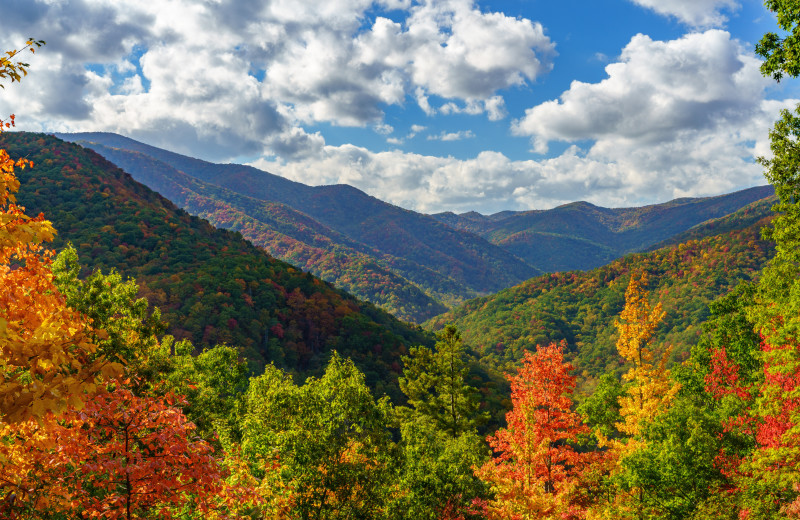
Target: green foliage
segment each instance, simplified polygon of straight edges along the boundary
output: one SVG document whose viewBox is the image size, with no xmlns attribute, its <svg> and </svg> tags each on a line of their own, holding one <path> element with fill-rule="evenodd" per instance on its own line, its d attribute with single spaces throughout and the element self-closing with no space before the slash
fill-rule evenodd
<svg viewBox="0 0 800 520">
<path fill-rule="evenodd" d="M 400 388 L 407 397 L 410 408 L 401 409 L 405 418 L 422 418 L 432 422 L 435 428 L 447 434 L 454 439 L 466 432 L 472 431 L 479 425 L 488 419 L 488 414 L 479 412 L 479 401 L 476 389 L 467 383 L 469 368 L 467 364 L 464 345 L 456 328 L 449 324 L 437 336 L 437 340 L 434 351 L 424 346 L 411 347 L 409 356 L 403 356 L 404 371 L 399 381 Z"/>
<path fill-rule="evenodd" d="M 104 330 L 106 338 L 94 337 L 94 341 L 98 346 L 97 356 L 101 355 L 111 360 L 135 365 L 146 356 L 156 343 L 156 337 L 165 330 L 166 324 L 161 321 L 159 309 L 150 310 L 148 301 L 144 298 L 137 298 L 139 288 L 134 279 L 123 281 L 121 276 L 113 267 L 108 275 L 103 275 L 101 269 L 96 270 L 84 280 L 79 278 L 80 268 L 77 252 L 71 243 L 57 255 L 51 266 L 54 276 L 54 282 L 65 299 L 68 306 L 91 318 L 93 327 Z"/>
<path fill-rule="evenodd" d="M 401 426 L 402 441 L 400 447 L 398 472 L 394 486 L 395 490 L 388 509 L 388 518 L 402 520 L 411 518 L 422 520 L 438 520 L 442 518 L 473 518 L 471 512 L 473 499 L 486 497 L 488 493 L 486 486 L 474 476 L 474 468 L 482 465 L 488 459 L 488 450 L 480 437 L 475 432 L 466 432 L 454 438 L 445 432 L 437 429 L 428 421 L 412 419 Z"/>
<path fill-rule="evenodd" d="M 252 380 L 246 396 L 242 430 L 243 453 L 260 478 L 277 467 L 280 479 L 293 496 L 290 518 L 381 518 L 390 474 L 390 452 L 392 444 L 387 430 L 392 412 L 388 399 L 375 401 L 365 384 L 364 377 L 350 360 L 344 360 L 334 353 L 321 379 L 309 378 L 303 386 L 295 386 L 288 375 L 273 366 L 268 366 L 263 375 Z"/>
<path fill-rule="evenodd" d="M 764 0 L 764 6 L 776 15 L 778 26 L 785 35 L 782 37 L 778 34 L 771 32 L 766 33 L 758 43 L 755 49 L 757 55 L 765 59 L 761 66 L 761 73 L 766 76 L 772 76 L 776 81 L 780 81 L 785 74 L 791 77 L 797 77 L 800 72 L 800 27 L 798 23 L 798 12 L 800 12 L 800 3 L 796 0 Z"/>
<path fill-rule="evenodd" d="M 214 434 L 219 433 L 226 444 L 240 441 L 239 421 L 244 395 L 249 385 L 249 373 L 246 363 L 239 359 L 238 349 L 225 345 L 218 345 L 209 349 L 205 349 L 197 356 L 192 355 L 191 345 L 185 342 L 172 346 L 168 338 L 165 347 L 174 349 L 173 366 L 167 377 L 167 383 L 171 389 L 187 397 L 189 405 L 183 411 L 196 425 L 199 433 L 205 438 L 213 438 Z"/>
<path fill-rule="evenodd" d="M 775 187 L 779 201 L 773 209 L 779 213 L 775 218 L 772 226 L 766 230 L 765 237 L 776 241 L 776 254 L 774 259 L 764 271 L 759 287 L 757 305 L 754 309 L 754 316 L 760 331 L 770 335 L 775 344 L 783 343 L 788 338 L 800 338 L 800 247 L 800 168 L 800 116 L 800 105 L 793 113 L 784 109 L 770 134 L 770 147 L 773 155 L 771 159 L 760 158 L 760 163 L 766 167 L 765 175 Z"/>
<path fill-rule="evenodd" d="M 773 253 L 772 245 L 759 238 L 762 221 L 749 227 L 665 248 L 654 252 L 629 255 L 606 266 L 586 272 L 556 273 L 535 278 L 494 295 L 469 301 L 463 306 L 426 323 L 426 327 L 437 329 L 451 322 L 461 331 L 465 342 L 475 349 L 484 365 L 494 370 L 508 371 L 513 369 L 526 351 L 554 341 L 567 340 L 571 354 L 571 361 L 580 376 L 578 394 L 586 395 L 596 383 L 596 379 L 605 373 L 621 374 L 626 369 L 615 350 L 616 332 L 612 322 L 623 308 L 625 291 L 631 272 L 648 272 L 650 297 L 653 302 L 660 301 L 667 315 L 654 340 L 655 346 L 673 345 L 671 362 L 681 362 L 688 358 L 690 348 L 699 338 L 703 323 L 709 316 L 708 304 L 743 281 L 754 280 Z"/>
<path fill-rule="evenodd" d="M 622 462 L 622 470 L 615 480 L 616 493 L 642 490 L 640 495 L 641 518 L 660 519 L 677 519 L 694 518 L 699 506 L 714 498 L 729 482 L 720 472 L 715 461 L 723 444 L 720 440 L 722 433 L 720 417 L 695 404 L 693 396 L 685 396 L 674 401 L 667 412 L 656 417 L 643 432 L 641 448 L 624 458 Z"/>
<path fill-rule="evenodd" d="M 584 420 L 590 427 L 598 429 L 605 437 L 612 437 L 616 432 L 616 424 L 621 421 L 619 398 L 625 393 L 625 389 L 617 377 L 612 374 L 603 374 L 593 392 L 578 406 L 577 411 L 583 416 Z"/>
</svg>

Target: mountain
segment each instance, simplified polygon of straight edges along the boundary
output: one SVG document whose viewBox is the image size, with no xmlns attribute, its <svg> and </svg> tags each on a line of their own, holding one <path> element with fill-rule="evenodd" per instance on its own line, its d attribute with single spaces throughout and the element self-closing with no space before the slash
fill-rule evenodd
<svg viewBox="0 0 800 520">
<path fill-rule="evenodd" d="M 734 212 L 719 218 L 711 219 L 647 248 L 650 251 L 692 240 L 698 240 L 708 237 L 732 231 L 743 229 L 768 219 L 773 215 L 772 207 L 779 201 L 774 194 L 751 203 Z"/>
<path fill-rule="evenodd" d="M 31 215 L 43 212 L 59 231 L 53 247 L 58 250 L 69 241 L 75 246 L 85 270 L 112 269 L 137 280 L 143 296 L 160 308 L 173 336 L 191 339 L 197 349 L 223 342 L 239 346 L 255 370 L 270 361 L 303 377 L 320 372 L 333 349 L 353 359 L 379 394 L 385 392 L 398 399 L 397 378 L 401 370 L 400 357 L 413 344 L 431 344 L 431 335 L 401 322 L 389 314 L 271 256 L 242 238 L 241 234 L 212 227 L 208 222 L 190 215 L 145 186 L 95 152 L 47 135 L 5 131 L 0 137 L 0 146 L 13 157 L 27 157 L 36 165 L 18 172 L 21 185 L 17 200 Z"/>
<path fill-rule="evenodd" d="M 234 230 L 274 256 L 310 272 L 409 321 L 420 323 L 475 297 L 491 294 L 546 272 L 594 269 L 632 252 L 644 251 L 677 235 L 698 238 L 703 224 L 729 215 L 774 193 L 770 185 L 716 197 L 688 198 L 637 208 L 603 208 L 581 201 L 545 211 L 503 212 L 488 216 L 477 213 L 424 215 L 386 204 L 348 185 L 310 187 L 248 166 L 214 164 L 153 147 L 116 134 L 88 133 L 62 135 L 93 149 L 193 215 L 203 217 L 216 226 Z"/>
<path fill-rule="evenodd" d="M 454 227 L 477 234 L 524 260 L 530 265 L 547 272 L 593 269 L 631 252 L 640 252 L 709 220 L 724 217 L 751 203 L 761 200 L 774 194 L 773 186 L 761 186 L 715 197 L 677 199 L 666 203 L 633 208 L 603 208 L 584 202 L 569 203 L 550 210 L 518 212 L 506 212 L 485 216 L 472 212 L 459 215 L 444 213 L 431 215 L 440 221 Z"/>
<path fill-rule="evenodd" d="M 126 170 L 137 172 L 134 178 L 166 197 L 190 213 L 205 219 L 215 226 L 239 232 L 255 245 L 303 270 L 310 271 L 324 279 L 334 282 L 339 288 L 382 307 L 403 319 L 417 321 L 447 311 L 446 307 L 426 294 L 418 287 L 392 271 L 379 265 L 373 255 L 373 250 L 324 225 L 284 204 L 260 200 L 196 179 L 142 153 L 109 148 L 93 143 L 94 150 L 116 164 L 122 164 Z M 458 284 L 450 283 L 456 291 Z M 446 286 L 442 280 L 438 285 Z"/>
<path fill-rule="evenodd" d="M 537 277 L 493 295 L 475 299 L 426 323 L 426 327 L 436 329 L 453 322 L 461 331 L 465 342 L 477 350 L 485 366 L 507 371 L 512 369 L 525 351 L 553 341 L 567 340 L 575 367 L 584 385 L 592 385 L 592 379 L 606 372 L 621 373 L 624 369 L 616 352 L 616 331 L 613 323 L 624 306 L 624 293 L 632 273 L 648 272 L 651 303 L 661 302 L 666 313 L 665 322 L 658 328 L 657 345 L 673 345 L 672 361 L 680 361 L 686 358 L 690 346 L 696 343 L 703 322 L 709 316 L 708 303 L 743 281 L 753 280 L 774 252 L 774 245 L 760 239 L 760 229 L 772 218 L 768 214 L 742 228 L 729 230 L 645 253 L 630 254 L 605 266 L 587 271 L 560 272 Z M 759 203 L 741 211 L 735 219 L 745 224 L 749 216 L 765 207 L 767 203 Z"/>
<path fill-rule="evenodd" d="M 247 238 L 276 256 L 322 277 L 409 320 L 422 321 L 472 297 L 492 293 L 541 273 L 508 252 L 471 233 L 452 228 L 431 217 L 388 204 L 347 185 L 310 187 L 248 166 L 213 164 L 152 147 L 115 134 L 88 133 L 58 135 L 92 148 L 189 212 L 199 215 L 216 225 L 240 231 Z"/>
</svg>

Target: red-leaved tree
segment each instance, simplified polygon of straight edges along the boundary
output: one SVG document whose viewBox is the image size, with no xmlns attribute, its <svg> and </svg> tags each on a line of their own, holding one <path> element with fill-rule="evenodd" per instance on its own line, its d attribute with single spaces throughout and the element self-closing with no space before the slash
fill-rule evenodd
<svg viewBox="0 0 800 520">
<path fill-rule="evenodd" d="M 26 476 L 27 488 L 34 492 L 14 509 L 25 518 L 25 510 L 47 510 L 77 518 L 81 517 L 115 519 L 154 518 L 184 518 L 187 511 L 204 513 L 211 510 L 224 485 L 220 467 L 209 444 L 195 435 L 195 427 L 176 406 L 182 398 L 172 397 L 139 397 L 120 384 L 112 391 L 97 395 L 88 401 L 82 410 L 71 409 L 56 419 L 47 431 L 51 448 L 27 454 L 28 459 L 36 459 L 33 470 Z"/>
<path fill-rule="evenodd" d="M 583 515 L 578 490 L 582 474 L 593 455 L 577 452 L 573 446 L 580 436 L 590 432 L 577 413 L 573 412 L 571 395 L 575 386 L 575 376 L 569 375 L 573 367 L 563 359 L 564 342 L 537 348 L 535 355 L 527 351 L 522 365 L 516 375 L 510 377 L 513 409 L 506 415 L 508 426 L 500 429 L 487 439 L 497 455 L 477 471 L 478 476 L 492 486 L 496 497 L 487 506 L 490 517 L 501 519 L 515 519 L 577 518 Z"/>
</svg>

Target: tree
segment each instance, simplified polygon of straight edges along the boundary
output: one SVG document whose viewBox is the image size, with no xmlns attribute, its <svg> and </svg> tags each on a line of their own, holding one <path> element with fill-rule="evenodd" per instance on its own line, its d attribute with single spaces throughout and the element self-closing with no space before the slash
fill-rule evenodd
<svg viewBox="0 0 800 520">
<path fill-rule="evenodd" d="M 433 350 L 423 346 L 411 347 L 409 356 L 402 357 L 404 365 L 403 377 L 399 379 L 400 388 L 407 397 L 411 409 L 402 409 L 400 413 L 407 418 L 414 416 L 423 417 L 433 422 L 437 428 L 448 433 L 454 439 L 462 433 L 472 430 L 488 418 L 488 414 L 479 412 L 479 403 L 476 389 L 466 383 L 469 370 L 465 358 L 465 349 L 459 333 L 454 325 L 447 325 L 437 336 L 438 340 Z"/>
<path fill-rule="evenodd" d="M 93 396 L 81 411 L 71 409 L 57 418 L 53 417 L 46 434 L 51 441 L 27 452 L 26 457 L 31 463 L 20 487 L 26 494 L 17 498 L 17 513 L 48 512 L 76 517 L 81 515 L 114 519 L 153 518 L 183 518 L 186 509 L 207 512 L 213 506 L 216 495 L 222 491 L 221 472 L 210 445 L 194 435 L 195 427 L 175 405 L 185 404 L 182 398 L 173 395 L 157 398 L 136 396 L 118 380 L 113 390 Z M 35 434 L 35 424 L 29 421 L 24 431 Z M 17 443 L 17 449 L 31 448 L 24 443 Z"/>
<path fill-rule="evenodd" d="M 402 423 L 398 466 L 389 509 L 388 517 L 397 519 L 442 520 L 459 518 L 464 519 L 479 516 L 474 503 L 488 497 L 488 486 L 474 475 L 474 468 L 483 465 L 487 458 L 485 445 L 476 432 L 464 432 L 454 439 L 447 433 L 438 429 L 429 421 L 413 420 Z"/>
<path fill-rule="evenodd" d="M 165 331 L 166 325 L 160 318 L 160 312 L 157 308 L 150 311 L 148 301 L 144 298 L 138 298 L 139 287 L 133 279 L 123 280 L 121 275 L 114 269 L 105 276 L 98 268 L 83 280 L 79 278 L 81 268 L 76 249 L 69 243 L 55 258 L 51 266 L 54 277 L 54 282 L 65 299 L 67 306 L 81 313 L 90 319 L 93 327 L 104 331 L 103 337 L 92 336 L 92 340 L 98 346 L 96 356 L 103 356 L 109 360 L 127 363 L 127 369 L 135 375 L 137 370 L 157 344 L 157 336 Z"/>
<path fill-rule="evenodd" d="M 392 411 L 387 398 L 376 402 L 365 384 L 363 375 L 350 360 L 344 360 L 334 353 L 321 379 L 309 378 L 301 388 L 293 384 L 290 377 L 273 366 L 268 366 L 264 374 L 252 380 L 245 399 L 245 409 L 242 425 L 242 451 L 257 478 L 268 477 L 278 468 L 279 476 L 276 486 L 282 486 L 290 504 L 290 517 L 304 519 L 363 518 L 383 518 L 385 497 L 389 476 L 389 456 L 391 445 L 388 429 Z"/>
<path fill-rule="evenodd" d="M 778 25 L 780 29 L 788 34 L 782 39 L 778 34 L 771 32 L 766 33 L 756 46 L 756 54 L 766 59 L 761 67 L 762 74 L 766 76 L 772 76 L 776 81 L 780 81 L 785 74 L 796 78 L 800 72 L 800 28 L 798 24 L 800 9 L 800 3 L 796 0 L 765 0 L 764 5 L 776 15 Z"/>
<path fill-rule="evenodd" d="M 619 435 L 610 442 L 600 430 L 595 431 L 601 446 L 607 447 L 606 460 L 609 465 L 609 473 L 606 484 L 612 485 L 615 491 L 609 500 L 596 506 L 601 515 L 618 518 L 635 517 L 641 519 L 650 516 L 650 487 L 646 484 L 652 480 L 647 463 L 648 453 L 648 429 L 658 417 L 665 414 L 681 386 L 670 379 L 670 372 L 666 368 L 669 352 L 668 348 L 656 364 L 656 353 L 650 344 L 656 329 L 664 315 L 660 303 L 651 307 L 644 287 L 648 280 L 644 273 L 640 277 L 632 276 L 625 294 L 625 306 L 615 324 L 619 332 L 616 349 L 630 367 L 623 377 L 625 391 L 618 397 L 620 421 L 615 425 Z"/>
<path fill-rule="evenodd" d="M 647 283 L 647 276 L 643 273 L 640 279 L 632 276 L 625 295 L 625 306 L 615 324 L 619 332 L 617 348 L 620 355 L 631 367 L 622 379 L 629 382 L 627 393 L 619 398 L 621 421 L 617 425 L 618 431 L 632 437 L 639 435 L 643 424 L 665 410 L 680 387 L 670 380 L 666 365 L 669 355 L 669 349 L 663 353 L 659 362 L 655 364 L 655 351 L 648 346 L 658 325 L 665 315 L 659 302 L 654 308 L 650 306 L 643 286 Z"/>
<path fill-rule="evenodd" d="M 538 348 L 535 354 L 526 351 L 522 366 L 516 375 L 508 376 L 511 383 L 513 409 L 506 415 L 508 426 L 500 429 L 487 439 L 497 455 L 478 470 L 479 477 L 492 486 L 496 497 L 488 503 L 491 518 L 516 519 L 572 518 L 579 514 L 583 508 L 578 491 L 582 475 L 594 458 L 593 454 L 580 452 L 573 447 L 590 431 L 572 407 L 571 395 L 575 386 L 575 376 L 569 374 L 573 367 L 564 361 L 564 342 Z"/>
<path fill-rule="evenodd" d="M 235 348 L 225 345 L 218 345 L 210 349 L 206 349 L 197 356 L 193 356 L 191 343 L 187 341 L 175 344 L 175 355 L 171 360 L 174 366 L 172 372 L 167 375 L 167 384 L 180 394 L 187 396 L 188 403 L 184 410 L 197 426 L 200 434 L 207 439 L 213 439 L 216 433 L 226 437 L 225 442 L 239 442 L 241 437 L 238 421 L 248 384 L 248 371 L 246 363 L 239 359 L 239 352 Z"/>
<path fill-rule="evenodd" d="M 12 160 L 4 150 L 0 150 L 0 286 L 4 288 L 0 295 L 0 422 L 22 422 L 32 417 L 41 418 L 47 413 L 63 411 L 69 406 L 80 406 L 86 395 L 96 392 L 99 375 L 114 376 L 122 367 L 95 355 L 96 345 L 90 340 L 94 332 L 85 318 L 66 306 L 64 299 L 56 287 L 50 269 L 50 254 L 41 250 L 41 242 L 52 240 L 54 233 L 53 226 L 40 215 L 32 218 L 25 214 L 24 207 L 16 205 L 15 193 L 20 188 L 13 169 L 30 166 L 27 160 Z"/>
</svg>

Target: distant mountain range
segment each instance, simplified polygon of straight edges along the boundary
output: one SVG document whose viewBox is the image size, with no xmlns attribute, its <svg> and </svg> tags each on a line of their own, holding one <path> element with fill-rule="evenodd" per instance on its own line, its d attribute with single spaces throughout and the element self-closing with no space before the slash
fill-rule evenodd
<svg viewBox="0 0 800 520">
<path fill-rule="evenodd" d="M 678 199 L 667 203 L 637 208 L 607 209 L 581 201 L 545 211 L 505 212 L 487 216 L 474 213 L 425 215 L 390 205 L 347 185 L 311 187 L 244 165 L 210 163 L 150 146 L 116 134 L 102 133 L 57 134 L 91 148 L 179 206 L 217 226 L 234 230 L 272 255 L 316 275 L 407 320 L 419 323 L 475 297 L 491 294 L 546 272 L 593 269 L 631 252 L 643 251 L 712 219 L 724 217 L 773 193 L 771 185 L 715 197 Z"/>
<path fill-rule="evenodd" d="M 431 216 L 453 227 L 474 233 L 513 254 L 532 266 L 547 272 L 594 269 L 628 253 L 644 251 L 709 220 L 726 216 L 753 202 L 767 198 L 774 194 L 774 187 L 767 185 L 714 197 L 677 199 L 666 203 L 632 208 L 603 208 L 584 202 L 574 202 L 549 210 L 518 212 L 508 211 L 486 216 L 474 212 L 457 215 L 450 213 L 440 213 Z"/>
</svg>

